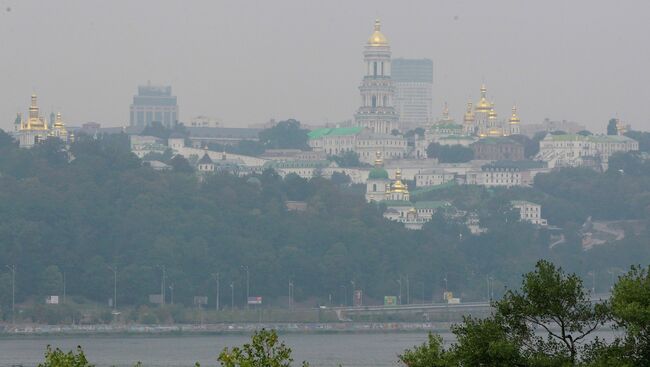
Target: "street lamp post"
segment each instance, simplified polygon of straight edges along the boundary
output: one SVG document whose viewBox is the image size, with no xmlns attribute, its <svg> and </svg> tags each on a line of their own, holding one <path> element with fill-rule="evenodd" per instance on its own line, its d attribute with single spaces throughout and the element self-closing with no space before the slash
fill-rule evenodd
<svg viewBox="0 0 650 367">
<path fill-rule="evenodd" d="M 410 304 L 410 284 L 408 275 L 406 275 L 406 280 L 407 298 L 407 305 Z"/>
<path fill-rule="evenodd" d="M 345 306 L 347 305 L 347 289 L 346 285 L 339 286 L 343 288 L 343 300 L 342 305 Z"/>
<path fill-rule="evenodd" d="M 216 295 L 215 310 L 218 311 L 219 311 L 220 305 L 220 275 L 217 271 L 217 273 L 213 273 L 212 275 L 216 282 Z"/>
<path fill-rule="evenodd" d="M 352 306 L 355 306 L 355 292 L 356 290 L 355 281 L 352 280 L 351 282 L 352 292 Z"/>
<path fill-rule="evenodd" d="M 6 265 L 9 270 L 11 271 L 12 275 L 12 324 L 15 324 L 15 281 L 16 265 Z"/>
<path fill-rule="evenodd" d="M 293 302 L 294 286 L 293 281 L 289 281 L 289 309 L 292 310 L 293 310 Z"/>
<path fill-rule="evenodd" d="M 402 294 L 402 283 L 401 278 L 397 280 L 397 281 L 399 285 L 398 302 L 399 305 L 403 304 L 402 303 L 402 298 L 401 300 Z"/>
<path fill-rule="evenodd" d="M 234 310 L 234 281 L 231 281 L 230 287 L 231 289 L 231 310 Z"/>
<path fill-rule="evenodd" d="M 115 264 L 114 266 L 110 267 L 112 266 L 107 267 L 113 272 L 114 278 L 114 289 L 113 306 L 113 310 L 116 311 L 117 307 L 117 300 L 116 296 L 117 284 L 117 267 Z"/>
<path fill-rule="evenodd" d="M 172 305 L 173 307 L 174 301 L 174 285 L 173 283 L 169 285 L 170 295 L 170 305 Z"/>
<path fill-rule="evenodd" d="M 250 280 L 250 276 L 249 267 L 244 265 L 242 265 L 242 269 L 245 270 L 246 274 L 246 308 L 248 311 L 249 307 L 248 300 L 250 296 L 249 292 L 250 288 L 249 289 Z"/>
<path fill-rule="evenodd" d="M 162 269 L 161 282 L 161 306 L 164 306 L 165 304 L 165 283 L 166 273 L 166 269 L 165 265 L 160 265 L 158 266 Z"/>
</svg>

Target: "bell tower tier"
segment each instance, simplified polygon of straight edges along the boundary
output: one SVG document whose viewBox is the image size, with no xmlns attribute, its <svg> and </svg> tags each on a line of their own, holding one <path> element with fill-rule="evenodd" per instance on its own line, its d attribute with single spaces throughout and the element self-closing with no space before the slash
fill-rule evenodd
<svg viewBox="0 0 650 367">
<path fill-rule="evenodd" d="M 388 41 L 381 31 L 381 22 L 376 19 L 374 29 L 367 43 L 363 52 L 366 72 L 359 88 L 361 96 L 361 106 L 355 115 L 355 121 L 357 125 L 369 129 L 374 132 L 389 134 L 394 130 L 399 130 L 398 121 L 398 114 L 393 106 L 393 102 L 395 90 L 391 78 L 391 53 Z"/>
</svg>

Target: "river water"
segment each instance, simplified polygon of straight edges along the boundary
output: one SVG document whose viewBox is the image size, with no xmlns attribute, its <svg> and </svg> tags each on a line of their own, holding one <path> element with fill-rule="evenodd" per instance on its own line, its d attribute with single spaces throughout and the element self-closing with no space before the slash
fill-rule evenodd
<svg viewBox="0 0 650 367">
<path fill-rule="evenodd" d="M 0 338 L 0 367 L 16 365 L 35 366 L 42 361 L 45 348 L 48 344 L 66 351 L 82 346 L 90 362 L 100 367 L 115 366 L 130 366 L 139 361 L 146 367 L 163 367 L 192 366 L 197 362 L 204 366 L 218 366 L 217 357 L 220 351 L 225 347 L 239 346 L 249 341 L 249 335 L 239 334 L 222 335 L 170 336 L 84 336 L 66 337 L 56 336 L 38 337 Z M 375 367 L 398 366 L 397 355 L 405 349 L 427 341 L 427 332 L 394 332 L 390 333 L 296 333 L 280 334 L 281 339 L 293 350 L 295 365 L 304 360 L 315 366 Z M 596 333 L 601 338 L 610 339 L 614 336 L 613 332 L 604 330 Z M 447 343 L 453 340 L 453 335 L 449 333 L 440 333 Z"/>
<path fill-rule="evenodd" d="M 222 348 L 241 345 L 249 341 L 249 335 L 236 335 L 168 336 L 132 336 L 62 337 L 0 338 L 0 367 L 16 365 L 34 366 L 43 361 L 44 348 L 49 344 L 67 351 L 81 344 L 90 362 L 100 367 L 109 366 L 131 366 L 139 360 L 144 366 L 161 367 L 192 366 L 197 361 L 203 366 L 218 366 L 217 357 Z M 340 365 L 353 367 L 372 366 L 397 366 L 397 355 L 406 348 L 425 342 L 427 337 L 425 332 L 417 333 L 387 333 L 383 334 L 365 333 L 307 334 L 295 333 L 281 334 L 281 339 L 292 348 L 294 360 L 298 362 L 306 360 L 313 366 L 336 366 Z"/>
</svg>

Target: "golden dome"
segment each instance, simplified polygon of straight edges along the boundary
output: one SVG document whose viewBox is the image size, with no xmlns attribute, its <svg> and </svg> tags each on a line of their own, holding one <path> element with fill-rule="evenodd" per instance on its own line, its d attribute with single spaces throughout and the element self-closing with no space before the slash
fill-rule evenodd
<svg viewBox="0 0 650 367">
<path fill-rule="evenodd" d="M 467 106 L 467 110 L 464 116 L 464 122 L 474 122 L 475 118 L 474 114 L 472 110 L 472 102 L 468 102 Z"/>
<path fill-rule="evenodd" d="M 520 119 L 517 114 L 517 110 L 516 106 L 513 106 L 512 109 L 512 114 L 509 120 L 509 123 L 512 124 L 518 124 L 520 123 Z"/>
<path fill-rule="evenodd" d="M 495 110 L 494 109 L 494 105 L 492 104 L 489 111 L 488 112 L 488 119 L 495 120 L 497 118 L 497 114 Z"/>
<path fill-rule="evenodd" d="M 401 181 L 401 170 L 397 169 L 395 176 L 396 179 L 391 188 L 391 192 L 398 193 L 408 193 L 408 186 Z"/>
<path fill-rule="evenodd" d="M 60 112 L 56 114 L 56 116 L 54 124 L 54 128 L 60 129 L 64 128 L 64 124 L 63 122 L 61 113 Z"/>
<path fill-rule="evenodd" d="M 476 111 L 479 112 L 488 112 L 492 106 L 487 99 L 487 89 L 485 85 L 486 84 L 482 84 L 480 91 L 481 91 L 481 97 L 479 101 L 476 106 Z"/>
<path fill-rule="evenodd" d="M 388 41 L 381 31 L 381 24 L 379 19 L 376 19 L 374 27 L 374 32 L 373 32 L 368 40 L 368 45 L 371 46 L 388 46 Z"/>
</svg>

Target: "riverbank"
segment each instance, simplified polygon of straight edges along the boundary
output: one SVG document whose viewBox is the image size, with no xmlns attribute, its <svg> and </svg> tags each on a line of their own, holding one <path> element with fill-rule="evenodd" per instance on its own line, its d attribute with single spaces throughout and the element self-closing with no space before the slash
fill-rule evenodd
<svg viewBox="0 0 650 367">
<path fill-rule="evenodd" d="M 183 324 L 173 325 L 142 325 L 138 324 L 120 325 L 20 325 L 13 326 L 9 325 L 0 326 L 0 337 L 52 335 L 69 335 L 73 336 L 84 335 L 177 335 L 186 334 L 191 335 L 214 334 L 247 334 L 260 329 L 274 329 L 283 333 L 375 333 L 398 332 L 439 331 L 448 331 L 451 323 L 445 322 L 412 323 L 402 322 L 378 323 L 354 322 L 342 322 L 340 323 L 235 323 L 192 325 Z"/>
</svg>

